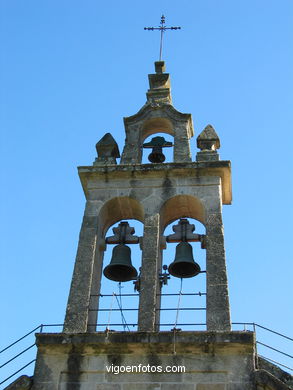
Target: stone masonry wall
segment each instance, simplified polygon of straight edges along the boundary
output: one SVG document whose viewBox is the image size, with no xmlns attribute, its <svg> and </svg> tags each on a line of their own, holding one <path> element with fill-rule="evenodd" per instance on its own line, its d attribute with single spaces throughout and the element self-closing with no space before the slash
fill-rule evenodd
<svg viewBox="0 0 293 390">
<path fill-rule="evenodd" d="M 37 335 L 38 353 L 38 358 L 35 371 L 33 390 L 133 390 L 137 389 L 150 390 L 250 390 L 254 389 L 253 379 L 254 365 L 254 335 L 250 332 L 176 332 L 174 344 L 174 332 L 151 333 L 143 332 L 127 333 L 117 332 L 108 334 L 100 333 L 67 335 L 63 334 L 41 334 Z M 150 372 L 161 366 L 163 371 L 170 368 L 180 370 L 179 367 L 184 367 L 185 372 Z M 128 367 L 136 366 L 136 372 L 115 373 L 118 369 L 122 370 Z"/>
</svg>

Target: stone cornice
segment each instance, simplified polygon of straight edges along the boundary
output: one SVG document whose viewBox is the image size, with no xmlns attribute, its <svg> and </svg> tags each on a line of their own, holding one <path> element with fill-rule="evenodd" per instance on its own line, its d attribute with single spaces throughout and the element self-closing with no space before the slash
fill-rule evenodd
<svg viewBox="0 0 293 390">
<path fill-rule="evenodd" d="M 222 189 L 223 204 L 231 204 L 232 199 L 231 178 L 231 161 L 208 161 L 206 162 L 173 163 L 151 164 L 133 164 L 98 166 L 82 166 L 78 167 L 78 170 L 80 178 L 86 197 L 88 196 L 88 181 L 91 180 L 112 181 L 118 180 L 154 178 L 167 177 L 171 178 L 182 177 L 200 177 L 205 176 L 220 177 Z"/>
</svg>

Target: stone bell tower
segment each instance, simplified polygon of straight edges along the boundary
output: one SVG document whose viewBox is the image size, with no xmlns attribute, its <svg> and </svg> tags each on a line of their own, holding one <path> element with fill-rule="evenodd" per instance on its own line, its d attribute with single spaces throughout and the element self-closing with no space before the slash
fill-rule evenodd
<svg viewBox="0 0 293 390">
<path fill-rule="evenodd" d="M 98 305 L 91 296 L 99 294 L 103 260 L 106 240 L 105 233 L 111 224 L 124 219 L 137 219 L 144 224 L 144 233 L 141 239 L 142 255 L 139 300 L 138 331 L 154 331 L 158 329 L 158 323 L 160 283 L 158 276 L 162 266 L 162 249 L 164 245 L 163 230 L 169 223 L 180 218 L 190 217 L 198 220 L 205 225 L 207 234 L 202 239 L 202 244 L 206 249 L 207 293 L 207 331 L 230 330 L 230 318 L 222 219 L 222 204 L 229 204 L 231 200 L 230 161 L 220 161 L 217 151 L 220 145 L 219 139 L 212 126 L 207 126 L 197 139 L 199 150 L 196 163 L 191 160 L 190 139 L 194 134 L 191 115 L 177 111 L 172 104 L 170 89 L 170 75 L 164 72 L 165 64 L 161 61 L 155 63 L 156 74 L 149 74 L 150 88 L 147 93 L 147 102 L 137 114 L 124 119 L 126 138 L 120 164 L 116 166 L 116 159 L 119 155 L 118 147 L 111 134 L 106 134 L 97 145 L 98 157 L 92 166 L 80 167 L 79 173 L 87 201 L 85 213 L 80 235 L 78 251 L 65 320 L 64 330 L 67 334 L 94 331 L 98 313 L 88 310 Z M 142 164 L 142 152 L 145 138 L 155 133 L 166 133 L 174 137 L 174 162 L 168 163 Z M 152 156 L 160 146 L 154 144 Z"/>
<path fill-rule="evenodd" d="M 177 111 L 172 104 L 169 73 L 165 73 L 164 61 L 155 62 L 155 73 L 149 75 L 149 88 L 145 105 L 134 115 L 124 119 L 126 138 L 120 162 L 116 164 L 120 154 L 118 146 L 111 134 L 106 133 L 96 145 L 98 156 L 92 165 L 78 167 L 79 174 L 86 199 L 86 203 L 65 319 L 63 333 L 37 334 L 38 353 L 32 390 L 132 390 L 136 389 L 153 390 L 223 390 L 256 389 L 255 344 L 253 332 L 231 331 L 230 315 L 222 217 L 222 204 L 231 204 L 231 167 L 229 161 L 220 160 L 218 152 L 220 141 L 213 127 L 209 125 L 197 136 L 198 151 L 194 162 L 191 157 L 190 140 L 194 135 L 192 115 Z M 162 260 L 167 242 L 178 242 L 175 261 L 169 265 L 169 273 L 176 277 L 192 277 L 202 271 L 193 260 L 190 243 L 198 240 L 206 254 L 206 331 L 160 330 L 160 320 Z M 135 279 L 139 297 L 137 330 L 132 332 L 97 332 L 100 287 L 103 272 L 110 279 L 122 282 Z M 139 275 L 132 265 L 130 259 L 130 245 L 139 245 L 141 252 L 141 266 Z M 135 219 L 143 223 L 143 236 L 138 238 L 126 220 Z M 205 235 L 193 234 L 194 227 L 188 223 L 188 218 L 196 219 L 206 227 Z M 103 264 L 104 251 L 115 244 L 111 264 Z M 164 162 L 163 147 L 173 147 L 173 162 Z M 142 164 L 142 150 L 151 148 L 150 163 Z M 175 222 L 174 234 L 164 236 L 165 226 Z M 165 133 L 173 137 L 173 142 L 168 142 L 157 133 Z M 108 233 L 109 227 L 120 221 L 112 236 Z M 168 371 L 167 367 L 184 367 L 184 371 Z M 150 142 L 144 142 L 150 135 L 155 135 Z M 113 371 L 118 366 L 119 373 Z M 268 389 L 264 386 L 257 389 Z"/>
</svg>

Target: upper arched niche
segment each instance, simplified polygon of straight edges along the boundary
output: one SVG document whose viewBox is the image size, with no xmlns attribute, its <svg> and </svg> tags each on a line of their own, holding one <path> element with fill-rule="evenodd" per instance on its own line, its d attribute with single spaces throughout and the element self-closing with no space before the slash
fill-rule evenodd
<svg viewBox="0 0 293 390">
<path fill-rule="evenodd" d="M 193 218 L 199 221 L 205 225 L 205 210 L 203 205 L 201 201 L 197 198 L 193 196 L 189 195 L 178 195 L 173 197 L 168 200 L 163 204 L 160 212 L 161 230 L 164 231 L 165 227 L 172 222 L 180 218 L 188 217 Z"/>
<path fill-rule="evenodd" d="M 161 132 L 169 134 L 174 137 L 174 162 L 190 162 L 191 158 L 189 140 L 194 134 L 193 129 L 192 119 L 190 114 L 184 114 L 179 112 L 170 104 L 166 104 L 162 102 L 155 103 L 148 103 L 136 114 L 130 117 L 124 118 L 126 138 L 125 144 L 121 158 L 121 164 L 135 164 L 141 162 L 141 148 L 144 140 L 150 135 Z"/>
<path fill-rule="evenodd" d="M 142 129 L 142 142 L 149 136 L 153 134 L 160 133 L 165 133 L 174 136 L 174 131 L 173 126 L 170 120 L 166 118 L 159 117 L 146 120 L 143 124 Z"/>
<path fill-rule="evenodd" d="M 101 209 L 99 216 L 101 226 L 104 228 L 102 228 L 103 236 L 110 226 L 119 221 L 126 219 L 136 219 L 143 223 L 144 217 L 144 211 L 143 207 L 140 202 L 135 199 L 128 197 L 115 197 L 105 203 Z"/>
</svg>

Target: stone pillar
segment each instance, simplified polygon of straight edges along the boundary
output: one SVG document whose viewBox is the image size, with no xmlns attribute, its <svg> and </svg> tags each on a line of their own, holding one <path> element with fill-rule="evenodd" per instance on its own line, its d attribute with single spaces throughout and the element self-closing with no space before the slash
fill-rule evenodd
<svg viewBox="0 0 293 390">
<path fill-rule="evenodd" d="M 96 327 L 98 320 L 98 314 L 100 294 L 103 265 L 104 252 L 106 248 L 105 244 L 100 245 L 99 241 L 97 241 L 94 264 L 93 267 L 93 274 L 91 286 L 89 307 L 87 331 L 90 332 L 100 331 Z"/>
<path fill-rule="evenodd" d="M 206 227 L 206 256 L 207 298 L 207 331 L 227 331 L 231 330 L 229 299 L 225 257 L 224 240 L 220 198 L 219 196 L 219 211 L 212 210 L 212 212 L 207 212 Z"/>
<path fill-rule="evenodd" d="M 140 124 L 137 124 L 129 125 L 124 119 L 126 135 L 126 140 L 122 155 L 121 156 L 121 164 L 136 164 L 141 163 L 142 156 L 141 145 L 140 132 L 141 134 L 141 128 Z"/>
<path fill-rule="evenodd" d="M 138 331 L 156 331 L 156 320 L 160 317 L 156 315 L 157 303 L 157 295 L 160 291 L 159 285 L 158 264 L 160 260 L 159 219 L 159 213 L 150 216 L 146 216 L 144 223 L 144 231 L 142 249 L 142 265 L 141 269 L 140 294 L 138 320 Z"/>
<path fill-rule="evenodd" d="M 94 271 L 95 256 L 97 240 L 98 217 L 87 213 L 87 209 L 86 209 L 81 228 L 77 253 L 73 275 L 66 312 L 63 331 L 67 333 L 82 333 L 88 331 L 90 298 L 92 289 L 92 283 Z"/>
<path fill-rule="evenodd" d="M 159 275 L 162 271 L 162 267 L 163 253 L 162 249 L 159 247 L 158 255 L 157 268 L 157 273 L 158 277 L 157 280 L 156 299 L 156 309 L 160 309 L 161 307 L 161 301 L 162 287 L 160 282 Z M 161 316 L 161 312 L 160 310 L 156 310 L 155 320 L 155 324 L 157 324 L 155 327 L 155 331 L 160 331 Z M 162 236 L 161 232 L 160 234 L 160 238 Z"/>
<path fill-rule="evenodd" d="M 177 125 L 175 129 L 174 142 L 174 162 L 188 162 L 192 161 L 190 149 L 190 143 L 188 133 L 188 123 L 183 123 L 178 126 Z"/>
</svg>

